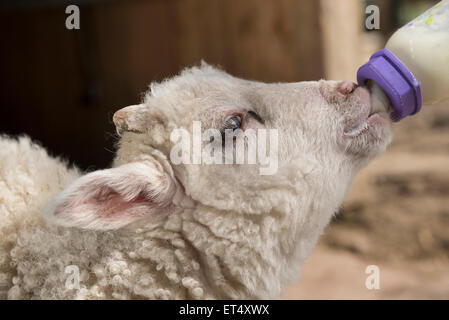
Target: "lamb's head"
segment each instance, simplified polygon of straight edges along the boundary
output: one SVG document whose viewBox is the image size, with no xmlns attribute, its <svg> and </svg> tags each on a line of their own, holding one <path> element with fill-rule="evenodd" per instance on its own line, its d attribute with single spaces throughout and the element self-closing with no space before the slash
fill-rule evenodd
<svg viewBox="0 0 449 320">
<path fill-rule="evenodd" d="M 369 91 L 350 82 L 328 81 L 269 84 L 236 78 L 203 63 L 201 67 L 186 70 L 178 76 L 162 83 L 152 85 L 142 104 L 121 109 L 114 116 L 114 122 L 121 137 L 114 168 L 88 174 L 77 181 L 52 203 L 44 212 L 61 221 L 72 218 L 54 212 L 68 212 L 67 208 L 80 207 L 90 215 L 77 215 L 78 222 L 92 228 L 116 228 L 146 215 L 145 211 L 154 211 L 171 203 L 176 194 L 182 193 L 194 202 L 221 210 L 255 214 L 277 211 L 297 212 L 302 220 L 312 202 L 326 212 L 326 219 L 338 208 L 355 173 L 372 158 L 382 152 L 392 137 L 391 124 L 385 111 L 371 109 Z M 238 140 L 246 134 L 243 164 L 236 164 L 237 141 L 225 144 L 229 132 Z M 120 214 L 131 199 L 137 205 L 130 212 Z M 106 221 L 97 221 L 95 210 L 105 213 Z M 96 204 L 86 211 L 93 198 Z M 206 154 L 216 157 L 207 161 Z M 250 164 L 251 153 L 256 163 Z"/>
<path fill-rule="evenodd" d="M 207 65 L 197 68 L 188 69 L 179 76 L 160 84 L 154 84 L 142 104 L 121 109 L 113 116 L 118 132 L 122 134 L 115 165 L 139 161 L 148 155 L 150 149 L 161 153 L 168 160 L 165 166 L 174 170 L 173 176 L 188 196 L 198 203 L 219 209 L 245 213 L 262 213 L 292 206 L 291 210 L 298 211 L 299 198 L 320 199 L 327 211 L 335 210 L 340 204 L 347 188 L 354 175 L 372 158 L 382 152 L 390 141 L 392 132 L 387 113 L 381 110 L 371 110 L 370 95 L 367 89 L 346 81 L 327 81 L 271 84 L 239 79 Z M 229 133 L 238 139 L 245 137 L 244 164 L 237 164 L 238 142 L 230 143 L 232 152 L 227 152 L 225 141 L 231 141 L 225 132 Z M 257 164 L 248 164 L 252 155 Z M 206 155 L 218 156 L 217 151 L 221 152 L 218 157 L 211 159 Z"/>
<path fill-rule="evenodd" d="M 385 111 L 371 109 L 369 90 L 349 82 L 327 81 L 269 84 L 239 79 L 207 65 L 185 71 L 176 77 L 161 83 L 152 85 L 142 104 L 121 109 L 113 116 L 120 138 L 113 168 L 90 173 L 78 180 L 53 201 L 43 213 L 52 220 L 64 225 L 95 229 L 115 229 L 131 223 L 143 223 L 147 220 L 161 219 L 184 208 L 208 208 L 223 215 L 236 214 L 257 219 L 272 215 L 280 225 L 274 226 L 288 247 L 298 243 L 300 237 L 309 237 L 308 241 L 313 242 L 338 208 L 353 177 L 369 160 L 383 151 L 390 140 L 392 133 L 391 124 Z M 258 138 L 254 140 L 249 137 L 243 145 L 245 158 L 243 164 L 236 164 L 239 138 L 252 131 Z M 248 163 L 252 150 L 255 160 L 255 164 Z M 236 137 L 227 144 L 226 140 L 232 133 Z M 251 141 L 256 143 L 254 150 Z"/>
</svg>

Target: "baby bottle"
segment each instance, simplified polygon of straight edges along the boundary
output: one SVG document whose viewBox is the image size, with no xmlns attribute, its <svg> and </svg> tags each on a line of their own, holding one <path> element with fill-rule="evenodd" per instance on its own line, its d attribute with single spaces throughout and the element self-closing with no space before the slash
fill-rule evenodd
<svg viewBox="0 0 449 320">
<path fill-rule="evenodd" d="M 389 103 L 392 110 L 391 117 L 393 121 L 398 121 L 406 116 L 416 114 L 421 108 L 422 104 L 427 105 L 449 99 L 449 0 L 443 0 L 395 32 L 386 44 L 386 48 L 375 53 L 371 56 L 369 61 L 360 67 L 357 73 L 357 80 L 360 85 L 368 85 L 371 89 L 373 103 L 382 104 Z"/>
</svg>

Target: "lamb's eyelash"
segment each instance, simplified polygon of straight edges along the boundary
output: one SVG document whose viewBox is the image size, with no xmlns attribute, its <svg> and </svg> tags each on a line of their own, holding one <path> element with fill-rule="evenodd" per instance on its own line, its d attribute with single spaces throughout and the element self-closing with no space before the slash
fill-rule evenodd
<svg viewBox="0 0 449 320">
<path fill-rule="evenodd" d="M 263 120 L 260 116 L 260 115 L 255 112 L 251 110 L 249 110 L 248 113 L 249 114 L 256 120 L 262 124 L 265 124 L 264 118 Z"/>
</svg>

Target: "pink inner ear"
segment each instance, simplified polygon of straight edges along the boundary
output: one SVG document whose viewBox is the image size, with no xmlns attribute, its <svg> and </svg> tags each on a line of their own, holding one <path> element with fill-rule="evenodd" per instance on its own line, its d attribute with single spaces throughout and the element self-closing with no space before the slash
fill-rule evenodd
<svg viewBox="0 0 449 320">
<path fill-rule="evenodd" d="M 101 220 L 105 220 L 111 222 L 120 222 L 125 223 L 144 216 L 157 206 L 150 197 L 146 196 L 144 191 L 140 191 L 136 196 L 128 200 L 119 193 L 112 189 L 106 186 L 96 191 L 89 190 L 89 188 L 84 188 L 81 193 L 88 196 L 81 199 L 70 199 L 56 208 L 55 213 L 70 213 L 75 219 L 77 215 L 81 216 L 88 212 L 95 213 L 96 219 Z"/>
<path fill-rule="evenodd" d="M 118 193 L 110 189 L 109 189 L 107 194 L 101 193 L 94 194 L 91 198 L 85 202 L 86 205 L 90 205 L 97 215 L 104 219 L 115 221 L 129 218 L 138 218 L 145 215 L 151 207 L 152 199 L 147 199 L 142 191 L 138 193 L 138 195 L 132 199 L 127 201 Z"/>
</svg>

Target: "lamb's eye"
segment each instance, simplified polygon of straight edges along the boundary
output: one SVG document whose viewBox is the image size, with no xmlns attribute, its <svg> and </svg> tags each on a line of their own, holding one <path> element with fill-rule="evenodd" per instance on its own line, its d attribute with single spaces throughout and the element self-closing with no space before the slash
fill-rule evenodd
<svg viewBox="0 0 449 320">
<path fill-rule="evenodd" d="M 230 129 L 234 131 L 240 128 L 241 128 L 242 120 L 240 116 L 236 115 L 229 115 L 224 121 L 222 125 L 221 130 L 223 132 L 225 132 L 225 130 Z"/>
</svg>

